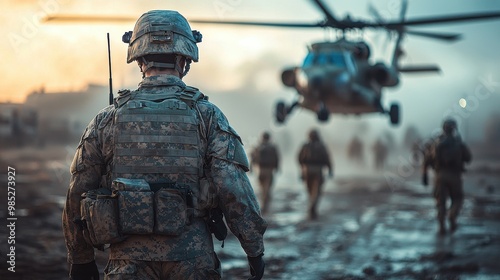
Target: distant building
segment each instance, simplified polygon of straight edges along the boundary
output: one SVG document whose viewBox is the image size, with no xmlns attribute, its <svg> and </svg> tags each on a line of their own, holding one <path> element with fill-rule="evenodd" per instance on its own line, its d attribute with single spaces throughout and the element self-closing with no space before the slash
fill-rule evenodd
<svg viewBox="0 0 500 280">
<path fill-rule="evenodd" d="M 57 143 L 77 140 L 82 134 L 86 126 L 91 120 L 100 110 L 108 105 L 108 88 L 104 86 L 98 85 L 90 84 L 86 90 L 78 92 L 61 92 L 47 93 L 43 90 L 37 91 L 28 95 L 25 103 L 0 103 L 0 139 L 4 142 L 20 140 L 22 137 L 27 138 L 36 139 L 37 143 L 58 142 Z M 30 144 L 25 141 L 20 141 L 21 144 Z"/>
<path fill-rule="evenodd" d="M 35 109 L 20 103 L 0 103 L 0 142 L 3 144 L 21 144 L 25 143 L 25 140 L 35 137 L 37 133 L 38 117 Z"/>
</svg>

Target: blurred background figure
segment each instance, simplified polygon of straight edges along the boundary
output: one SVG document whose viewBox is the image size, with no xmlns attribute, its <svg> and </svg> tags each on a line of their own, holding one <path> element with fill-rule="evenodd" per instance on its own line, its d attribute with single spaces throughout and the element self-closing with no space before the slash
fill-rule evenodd
<svg viewBox="0 0 500 280">
<path fill-rule="evenodd" d="M 260 187 L 260 200 L 261 210 L 263 214 L 268 213 L 271 199 L 271 188 L 273 183 L 274 175 L 279 169 L 279 162 L 280 160 L 278 148 L 275 144 L 271 142 L 271 137 L 268 132 L 264 132 L 261 137 L 261 141 L 257 147 L 251 152 L 251 169 L 258 168 L 258 179 Z"/>
<path fill-rule="evenodd" d="M 434 185 L 433 193 L 436 201 L 437 217 L 439 225 L 439 230 L 438 232 L 441 236 L 447 232 L 445 221 L 447 212 L 446 204 L 449 196 L 451 200 L 451 204 L 448 215 L 448 219 L 451 233 L 455 231 L 457 227 L 457 217 L 462 207 L 464 198 L 462 177 L 462 173 L 465 171 L 464 164 L 471 161 L 471 153 L 468 147 L 462 140 L 457 131 L 457 125 L 454 119 L 448 118 L 443 123 L 443 133 L 436 138 L 431 140 L 427 147 L 424 157 L 423 174 L 422 181 L 424 185 L 428 184 L 427 170 L 430 166 L 435 172 Z"/>
<path fill-rule="evenodd" d="M 324 182 L 323 169 L 327 168 L 329 173 L 329 177 L 333 178 L 333 170 L 329 151 L 321 140 L 317 130 L 314 129 L 309 132 L 308 142 L 304 144 L 301 148 L 298 156 L 298 160 L 301 167 L 301 178 L 306 184 L 309 198 L 308 211 L 308 217 L 313 220 L 317 218 L 317 205 L 322 192 L 322 186 Z"/>
<path fill-rule="evenodd" d="M 348 146 L 347 153 L 348 158 L 358 164 L 363 164 L 364 162 L 364 149 L 362 141 L 360 140 L 358 136 L 354 136 L 350 142 Z"/>
<path fill-rule="evenodd" d="M 388 148 L 386 144 L 381 138 L 377 138 L 372 147 L 372 149 L 374 157 L 374 166 L 376 170 L 380 170 L 384 168 L 387 158 L 388 152 Z"/>
</svg>

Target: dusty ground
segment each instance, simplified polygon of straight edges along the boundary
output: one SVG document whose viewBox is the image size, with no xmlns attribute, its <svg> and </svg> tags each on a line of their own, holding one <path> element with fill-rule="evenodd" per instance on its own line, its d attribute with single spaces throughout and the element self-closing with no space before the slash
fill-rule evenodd
<svg viewBox="0 0 500 280">
<path fill-rule="evenodd" d="M 266 218 L 269 224 L 265 242 L 266 246 L 265 260 L 267 265 L 265 279 L 500 279 L 500 273 L 500 161 L 490 160 L 486 162 L 477 161 L 465 177 L 466 198 L 458 230 L 455 234 L 441 237 L 436 234 L 435 212 L 430 194 L 430 187 L 426 188 L 419 184 L 416 174 L 393 177 L 402 172 L 397 166 L 375 175 L 348 175 L 339 171 L 336 177 L 325 184 L 325 192 L 320 205 L 320 218 L 315 221 L 309 221 L 305 218 L 306 196 L 293 170 L 280 174 L 277 180 L 271 212 Z M 67 279 L 67 269 L 64 244 L 60 223 L 60 217 L 67 187 L 69 163 L 74 151 L 69 147 L 2 151 L 0 158 L 0 176 L 2 185 L 7 186 L 7 165 L 16 167 L 16 273 L 7 271 L 6 257 L 8 250 L 6 226 L 0 226 L 0 250 L 1 254 L 0 279 Z M 222 249 L 217 241 L 216 249 L 223 263 L 224 279 L 247 279 L 249 275 L 245 255 L 234 237 L 230 236 Z M 0 196 L 2 203 L 0 215 L 6 225 L 6 191 L 1 191 Z M 106 254 L 101 252 L 97 257 L 101 271 L 105 265 Z"/>
</svg>

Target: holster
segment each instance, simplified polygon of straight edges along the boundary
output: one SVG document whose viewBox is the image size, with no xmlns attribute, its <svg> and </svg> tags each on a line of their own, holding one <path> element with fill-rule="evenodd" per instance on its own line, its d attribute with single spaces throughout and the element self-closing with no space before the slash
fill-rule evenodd
<svg viewBox="0 0 500 280">
<path fill-rule="evenodd" d="M 207 222 L 210 232 L 213 233 L 216 238 L 220 241 L 224 241 L 227 236 L 227 228 L 225 223 L 223 219 L 223 214 L 221 209 L 219 208 L 212 208 L 209 212 L 208 220 Z"/>
</svg>

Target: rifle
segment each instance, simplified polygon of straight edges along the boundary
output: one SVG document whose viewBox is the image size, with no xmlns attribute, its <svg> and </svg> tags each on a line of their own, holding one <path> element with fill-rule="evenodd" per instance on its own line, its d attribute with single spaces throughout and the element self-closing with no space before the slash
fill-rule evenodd
<svg viewBox="0 0 500 280">
<path fill-rule="evenodd" d="M 110 42 L 109 33 L 107 33 L 107 39 L 108 57 L 109 76 L 109 105 L 112 105 L 113 103 L 114 98 L 113 97 L 112 82 L 112 78 L 111 61 Z"/>
</svg>

